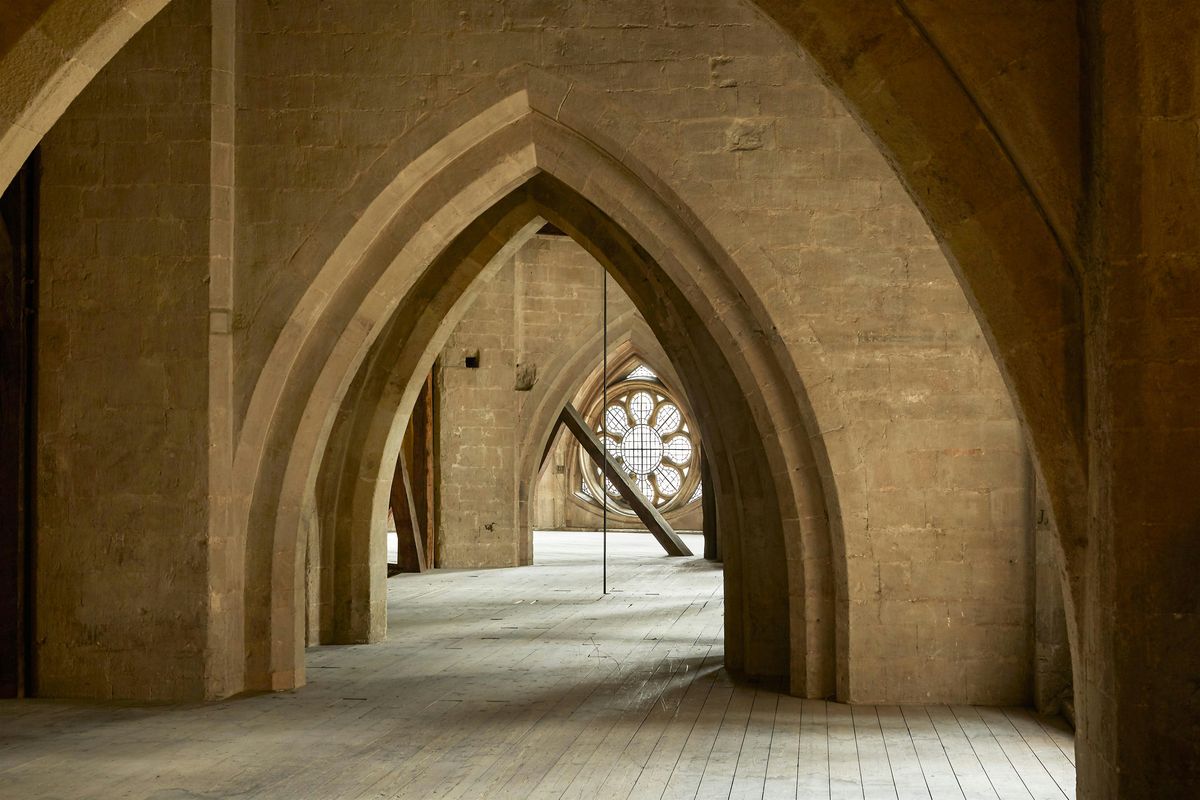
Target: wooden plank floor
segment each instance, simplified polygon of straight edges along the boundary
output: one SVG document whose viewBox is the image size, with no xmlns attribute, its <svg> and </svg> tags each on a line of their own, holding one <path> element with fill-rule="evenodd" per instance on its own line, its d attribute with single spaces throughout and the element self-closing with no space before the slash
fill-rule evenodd
<svg viewBox="0 0 1200 800">
<path fill-rule="evenodd" d="M 1022 709 L 851 706 L 797 699 L 732 683 L 722 671 L 721 576 L 719 569 L 699 559 L 666 559 L 648 535 L 610 535 L 610 595 L 601 595 L 598 538 L 587 534 L 540 533 L 535 541 L 536 567 L 397 576 L 389 580 L 389 638 L 375 646 L 313 648 L 308 655 L 309 685 L 299 691 L 210 704 L 151 708 L 47 701 L 0 701 L 0 798 L 150 798 L 164 800 L 195 798 L 732 798 L 1059 799 L 1074 797 L 1073 745 L 1069 730 Z M 688 544 L 699 553 L 703 544 L 694 536 Z"/>
</svg>

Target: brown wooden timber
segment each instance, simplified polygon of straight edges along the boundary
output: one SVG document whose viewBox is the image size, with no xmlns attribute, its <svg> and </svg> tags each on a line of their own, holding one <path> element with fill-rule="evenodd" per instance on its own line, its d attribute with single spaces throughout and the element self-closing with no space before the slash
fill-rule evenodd
<svg viewBox="0 0 1200 800">
<path fill-rule="evenodd" d="M 398 546 L 398 564 L 401 572 L 425 572 L 427 563 L 424 542 L 421 536 L 419 521 L 416 516 L 410 481 L 404 454 L 401 452 L 397 459 L 397 463 L 391 490 L 391 506 L 397 532 Z"/>
<path fill-rule="evenodd" d="M 718 561 L 721 559 L 717 524 L 716 494 L 712 482 L 711 472 L 706 454 L 701 452 L 701 483 L 704 545 L 704 559 Z"/>
<path fill-rule="evenodd" d="M 434 375 L 432 369 L 418 396 L 411 420 L 412 440 L 411 478 L 415 512 L 423 537 L 423 545 L 427 567 L 434 565 L 436 523 L 435 518 L 435 422 L 435 402 Z"/>
<path fill-rule="evenodd" d="M 550 456 L 554 448 L 559 433 L 563 425 L 560 414 L 560 418 L 556 418 L 553 428 L 546 442 L 541 459 L 539 463 L 539 472 L 545 468 L 545 463 Z"/>
<path fill-rule="evenodd" d="M 567 403 L 560 414 L 560 421 L 576 438 L 586 453 L 616 487 L 621 496 L 668 554 L 672 556 L 692 556 L 693 554 L 657 509 L 645 499 L 624 470 L 613 457 L 606 452 L 600 440 L 578 411 L 571 403 Z"/>
</svg>

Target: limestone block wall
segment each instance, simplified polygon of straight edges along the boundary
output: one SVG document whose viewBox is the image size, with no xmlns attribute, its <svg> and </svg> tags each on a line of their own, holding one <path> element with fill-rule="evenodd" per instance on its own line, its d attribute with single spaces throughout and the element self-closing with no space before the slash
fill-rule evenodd
<svg viewBox="0 0 1200 800">
<path fill-rule="evenodd" d="M 526 436 L 534 413 L 529 392 L 515 390 L 516 365 L 535 371 L 537 381 L 546 382 L 571 369 L 568 381 L 577 388 L 601 363 L 600 341 L 596 340 L 593 356 L 574 366 L 568 363 L 577 354 L 572 343 L 599 332 L 602 312 L 602 266 L 573 240 L 560 236 L 537 236 L 521 247 L 472 303 L 441 354 L 442 375 L 439 398 L 441 416 L 441 507 L 445 516 L 440 527 L 442 566 L 505 566 L 522 562 L 521 549 L 511 549 L 526 534 L 513 514 L 514 493 L 519 492 L 516 470 L 521 442 Z M 561 437 L 540 480 L 534 475 L 525 476 L 534 490 L 532 528 L 598 529 L 600 517 L 573 499 L 565 481 L 567 459 L 572 452 L 569 437 Z M 608 281 L 610 324 L 633 313 L 632 302 L 612 279 Z M 698 508 L 670 519 L 684 530 L 699 530 L 702 522 Z M 645 529 L 635 518 L 610 517 L 612 528 Z M 465 357 L 479 351 L 480 369 L 465 369 Z M 575 399 L 571 390 L 562 399 Z M 611 334 L 618 338 L 620 325 Z"/>
<path fill-rule="evenodd" d="M 540 379 L 544 380 L 558 370 L 564 357 L 575 354 L 564 352 L 564 345 L 578 334 L 588 331 L 599 331 L 602 317 L 603 269 L 596 260 L 570 238 L 559 236 L 536 236 L 515 253 L 514 261 L 518 332 L 517 347 L 521 363 L 537 366 Z M 608 281 L 609 320 L 620 318 L 633 309 L 632 302 L 611 277 Z M 599 363 L 601 352 L 597 346 L 592 367 Z M 523 394 L 519 398 L 523 407 L 528 396 Z"/>
<path fill-rule="evenodd" d="M 915 206 L 879 152 L 791 42 L 746 3 L 724 0 L 701 5 L 595 1 L 565 4 L 277 3 L 255 0 L 242 6 L 238 122 L 239 213 L 236 288 L 236 407 L 244 407 L 269 347 L 320 263 L 288 260 L 319 225 L 341 190 L 369 171 L 376 155 L 434 111 L 506 67 L 525 63 L 604 90 L 640 117 L 647 133 L 672 146 L 662 174 L 731 255 L 769 314 L 806 384 L 828 469 L 828 498 L 846 554 L 840 595 L 841 697 L 858 701 L 1022 702 L 1030 697 L 1031 566 L 1025 456 L 1016 420 L 998 371 L 953 273 Z"/>
<path fill-rule="evenodd" d="M 515 371 L 514 272 L 511 261 L 481 287 L 466 317 L 460 322 L 443 351 L 437 376 L 438 386 L 439 484 L 437 490 L 437 517 L 439 521 L 436 557 L 437 566 L 452 568 L 517 566 L 520 562 L 515 496 L 517 406 L 514 379 Z M 467 368 L 466 357 L 478 357 L 478 368 Z"/>
<path fill-rule="evenodd" d="M 211 40 L 208 3 L 179 0 L 132 41 L 86 89 L 43 141 L 38 402 L 38 563 L 36 608 L 40 692 L 44 695 L 174 700 L 203 697 L 207 598 L 208 292 L 210 140 L 209 73 Z"/>
<path fill-rule="evenodd" d="M 588 332 L 600 330 L 602 267 L 574 241 L 560 236 L 534 236 L 482 287 L 442 351 L 439 390 L 440 435 L 439 566 L 508 566 L 528 562 L 530 550 L 518 516 L 520 447 L 533 410 L 526 405 L 531 394 L 516 389 L 517 364 L 535 371 L 537 381 L 550 380 L 574 354 L 569 344 Z M 632 311 L 631 301 L 610 278 L 610 314 L 617 317 Z M 465 357 L 479 353 L 479 369 L 465 368 Z M 587 367 L 589 371 L 600 361 L 599 349 Z"/>
<path fill-rule="evenodd" d="M 892 265 L 902 274 L 884 291 L 877 274 L 851 277 L 835 286 L 810 285 L 817 295 L 841 297 L 859 292 L 871 298 L 853 311 L 843 306 L 841 331 L 824 320 L 811 320 L 835 365 L 833 375 L 849 425 L 830 444 L 843 450 L 839 483 L 847 552 L 850 661 L 857 676 L 851 678 L 852 696 L 914 701 L 957 696 L 964 702 L 1027 702 L 1030 689 L 1033 548 L 1029 467 L 1019 428 L 998 373 L 965 300 L 933 252 L 903 258 Z"/>
<path fill-rule="evenodd" d="M 522 332 L 521 345 L 523 361 L 537 365 L 542 381 L 562 368 L 562 361 L 576 354 L 562 351 L 565 342 L 574 340 L 585 331 L 599 331 L 602 321 L 602 267 L 571 239 L 560 237 L 537 237 L 515 254 L 515 266 L 521 278 L 522 295 L 520 320 Z M 527 475 L 533 492 L 531 522 L 533 528 L 565 528 L 565 517 L 547 519 L 544 509 L 553 508 L 563 513 L 570 502 L 565 482 L 557 471 L 562 466 L 562 456 L 568 436 L 561 436 L 542 481 Z M 633 309 L 627 295 L 609 278 L 608 283 L 610 320 Z M 600 361 L 601 351 L 597 345 L 586 369 L 594 369 Z M 531 409 L 525 409 L 521 422 L 528 425 Z M 529 396 L 522 394 L 519 399 L 523 406 Z"/>
</svg>

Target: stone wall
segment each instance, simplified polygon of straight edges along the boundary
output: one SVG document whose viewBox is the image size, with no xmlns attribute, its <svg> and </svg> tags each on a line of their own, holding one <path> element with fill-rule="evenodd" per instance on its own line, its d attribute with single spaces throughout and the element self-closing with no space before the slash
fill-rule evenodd
<svg viewBox="0 0 1200 800">
<path fill-rule="evenodd" d="M 296 304 L 359 210 L 342 206 L 346 190 L 365 177 L 381 186 L 395 175 L 375 173 L 385 148 L 420 132 L 420 121 L 508 67 L 529 65 L 601 91 L 639 118 L 646 135 L 671 144 L 671 158 L 653 166 L 728 253 L 808 392 L 835 541 L 834 551 L 841 559 L 839 697 L 856 701 L 1024 702 L 1031 696 L 1031 569 L 1026 461 L 1017 421 L 995 363 L 953 272 L 911 199 L 879 152 L 790 41 L 746 4 L 730 0 L 702 5 L 580 2 L 547 7 L 474 2 L 448 7 L 425 3 L 273 3 L 250 0 L 238 6 L 235 259 L 232 290 L 234 433 L 263 366 Z M 467 388 L 490 401 L 511 390 L 513 365 L 500 360 L 494 375 L 484 346 L 479 370 L 446 367 L 443 389 Z M 463 493 L 444 496 L 443 523 L 472 531 L 516 525 L 521 513 L 471 511 Z M 497 462 L 512 461 L 496 437 L 516 420 L 516 408 L 476 426 Z M 509 301 L 496 297 L 509 323 L 479 329 L 481 337 L 515 336 Z M 130 151 L 103 170 L 162 168 Z M 476 486 L 465 471 L 455 477 L 443 462 L 443 488 Z M 145 36 L 156 43 L 171 16 L 148 25 Z M 532 359 L 530 341 L 512 343 L 514 359 Z M 463 342 L 448 348 L 445 364 L 461 363 Z M 185 424 L 160 441 L 193 440 Z M 176 302 L 187 295 L 185 274 L 171 286 Z M 198 322 L 193 344 L 202 355 L 207 331 Z M 456 435 L 444 416 L 443 437 Z M 206 70 L 195 69 L 202 94 Z"/>
<path fill-rule="evenodd" d="M 521 564 L 516 499 L 517 398 L 514 389 L 515 365 L 514 270 L 510 261 L 480 289 L 464 319 L 459 323 L 443 351 L 437 376 L 439 424 L 436 565 L 451 568 L 514 566 Z M 478 368 L 466 367 L 467 357 L 478 358 Z"/>
<path fill-rule="evenodd" d="M 130 43 L 83 93 L 43 141 L 38 413 L 39 444 L 37 609 L 39 689 L 43 695 L 177 700 L 203 697 L 207 611 L 208 323 L 210 132 L 210 22 L 207 2 L 177 2 Z"/>
<path fill-rule="evenodd" d="M 1034 505 L 1035 527 L 1034 531 L 1036 564 L 1035 573 L 1036 606 L 1034 629 L 1035 648 L 1034 705 L 1040 712 L 1048 714 L 1062 713 L 1073 721 L 1074 711 L 1072 663 L 1063 588 L 1065 576 L 1051 510 L 1044 491 L 1038 486 Z"/>
<path fill-rule="evenodd" d="M 520 544 L 529 534 L 512 504 L 521 488 L 515 470 L 520 462 L 518 450 L 533 424 L 528 392 L 515 389 L 518 363 L 544 382 L 572 368 L 567 361 L 576 355 L 569 344 L 592 332 L 599 333 L 602 306 L 601 287 L 602 266 L 574 241 L 560 235 L 535 236 L 487 283 L 455 329 L 441 356 L 441 378 L 439 386 L 441 480 L 439 490 L 441 514 L 439 565 L 449 567 L 508 566 L 528 562 L 528 549 Z M 600 515 L 573 497 L 565 484 L 566 460 L 576 453 L 569 436 L 560 436 L 543 474 L 523 476 L 534 489 L 532 527 L 597 530 Z M 619 320 L 634 312 L 629 297 L 609 279 L 609 320 Z M 576 389 L 600 364 L 599 350 L 567 379 Z M 684 530 L 699 530 L 702 519 L 697 510 L 668 518 Z M 611 516 L 611 528 L 645 529 L 636 519 Z M 465 358 L 479 353 L 479 369 L 466 369 Z M 575 399 L 574 388 L 562 396 L 562 402 Z"/>
<path fill-rule="evenodd" d="M 1086 664 L 1079 695 L 1092 710 L 1079 738 L 1081 793 L 1091 796 L 1182 796 L 1196 793 L 1195 702 L 1188 702 L 1192 651 L 1171 645 L 1196 638 L 1191 568 L 1196 495 L 1184 473 L 1194 464 L 1195 369 L 1186 344 L 1194 341 L 1190 266 L 1196 259 L 1194 186 L 1196 8 L 1188 4 L 1026 2 L 950 9 L 935 3 L 850 4 L 837 0 L 757 0 L 791 35 L 780 49 L 806 48 L 884 146 L 934 224 L 987 323 L 1038 454 L 1059 521 Z M 746 22 L 744 9 L 724 3 L 645 5 L 529 2 L 466 8 L 458 19 L 436 8 L 405 9 L 365 3 L 259 3 L 300 35 L 328 34 L 327 50 L 369 65 L 395 60 L 397 83 L 422 75 L 436 92 L 418 90 L 421 101 L 460 89 L 462 72 L 503 61 L 473 34 L 512 29 L 516 59 L 568 54 L 588 26 L 630 43 L 627 53 L 670 53 L 658 71 L 627 60 L 618 65 L 624 82 L 645 84 L 667 79 L 697 107 L 705 102 L 692 82 L 705 74 L 670 37 L 697 25 L 718 41 L 709 54 L 727 47 L 721 24 Z M 159 2 L 16 0 L 3 13 L 0 165 L 10 176 L 69 99 Z M 279 79 L 273 88 L 300 128 L 317 104 L 298 69 Z M 719 53 L 708 64 L 722 90 L 750 88 L 763 66 L 736 76 L 738 53 Z M 348 42 L 371 11 L 370 30 L 402 40 L 403 53 Z M 387 83 L 376 80 L 344 96 L 370 120 L 371 92 Z M 277 66 L 306 60 L 282 45 L 272 55 Z M 337 78 L 314 68 L 307 76 L 337 90 Z M 243 283 L 288 283 L 266 273 L 247 277 Z M 843 429 L 837 418 L 818 429 L 830 436 Z M 778 94 L 799 99 L 806 94 L 791 83 Z M 254 383 L 255 364 L 241 371 L 244 388 Z M 584 50 L 606 58 L 608 49 L 587 41 Z M 762 137 L 752 130 L 732 137 L 738 143 Z M 1084 349 L 1083 308 L 1088 309 L 1088 346 Z M 738 114 L 759 116 L 749 101 Z M 253 310 L 269 291 L 249 297 Z M 257 347 L 267 349 L 277 327 Z"/>
</svg>

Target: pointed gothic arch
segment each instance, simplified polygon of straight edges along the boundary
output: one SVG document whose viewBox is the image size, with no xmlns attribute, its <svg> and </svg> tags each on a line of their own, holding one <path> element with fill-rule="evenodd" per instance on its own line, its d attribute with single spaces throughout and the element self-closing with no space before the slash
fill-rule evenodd
<svg viewBox="0 0 1200 800">
<path fill-rule="evenodd" d="M 833 578 L 807 573 L 833 570 L 826 495 L 799 403 L 804 396 L 781 344 L 762 334 L 770 328 L 733 261 L 640 155 L 653 149 L 630 113 L 600 96 L 527 69 L 469 95 L 441 118 L 418 129 L 383 160 L 404 163 L 389 181 L 371 175 L 353 189 L 341 215 L 362 213 L 337 245 L 279 339 L 251 399 L 234 466 L 241 522 L 246 532 L 246 684 L 275 689 L 302 683 L 303 587 L 299 531 L 321 519 L 316 504 L 317 479 L 336 421 L 366 409 L 363 444 L 347 448 L 337 513 L 366 521 L 382 519 L 384 464 L 394 463 L 408 410 L 455 307 L 478 275 L 535 222 L 545 218 L 573 236 L 614 275 L 639 308 L 659 308 L 655 333 L 689 383 L 685 386 L 710 444 L 727 530 L 727 661 L 734 670 L 787 680 L 799 694 L 828 694 L 833 685 Z"/>
<path fill-rule="evenodd" d="M 676 520 L 690 518 L 699 507 L 699 500 L 693 501 L 693 496 L 700 487 L 699 453 L 703 449 L 699 431 L 691 422 L 691 406 L 678 375 L 663 354 L 659 357 L 657 342 L 645 342 L 640 346 L 634 343 L 632 325 L 627 334 L 607 348 L 607 365 L 594 357 L 587 372 L 574 381 L 572 392 L 561 401 L 571 402 L 585 419 L 595 425 L 601 413 L 602 390 L 607 385 L 609 405 L 615 402 L 633 410 L 622 402 L 621 396 L 647 393 L 653 397 L 650 409 L 641 406 L 647 417 L 642 423 L 658 429 L 655 417 L 659 406 L 675 406 L 678 412 L 665 418 L 667 425 L 675 426 L 670 431 L 658 430 L 664 443 L 678 431 L 695 448 L 686 452 L 695 454 L 694 462 L 661 462 L 667 466 L 688 468 L 678 472 L 684 477 L 678 491 L 665 503 L 657 485 L 643 491 L 675 529 L 680 530 Z M 566 465 L 568 494 L 565 501 L 578 505 L 599 518 L 602 505 L 596 499 L 602 496 L 598 472 L 593 471 L 594 463 L 573 441 L 567 452 L 572 456 Z M 627 515 L 630 510 L 614 495 L 609 507 Z M 586 488 L 588 499 L 584 500 L 576 494 L 582 484 Z M 624 435 L 619 431 L 610 431 L 609 435 L 615 440 Z M 553 443 L 546 441 L 543 452 Z"/>
<path fill-rule="evenodd" d="M 976 91 L 903 0 L 865 5 L 832 0 L 754 0 L 756 6 L 804 50 L 880 149 L 929 224 L 970 303 L 1011 394 L 1037 469 L 1049 493 L 1068 579 L 1065 590 L 1072 605 L 1080 601 L 1086 541 L 1087 457 L 1085 442 L 1083 269 L 1076 239 L 1065 219 L 1071 214 L 1037 191 L 1035 177 L 986 112 Z M 1075 614 L 1070 614 L 1071 640 L 1077 641 Z M 1068 107 L 1052 111 L 1064 116 L 1078 111 Z M 1044 123 L 1035 113 L 1032 125 Z"/>
<path fill-rule="evenodd" d="M 1069 238 L 1061 235 L 984 113 L 950 63 L 900 4 L 883 4 L 869 13 L 825 0 L 801 6 L 770 0 L 754 2 L 810 55 L 890 160 L 935 232 L 968 294 L 1012 392 L 1039 471 L 1051 495 L 1069 579 L 1068 603 L 1079 603 L 1083 568 L 1085 479 L 1082 439 L 1082 390 L 1070 376 L 1081 374 L 1081 298 Z M 39 12 L 13 18 L 0 48 L 0 84 L 0 177 L 11 178 L 26 156 L 88 82 L 168 0 L 116 0 L 108 4 L 76 0 L 34 0 Z M 243 525 L 235 522 L 222 568 L 233 593 L 223 596 L 219 641 L 243 638 L 241 609 L 228 609 L 246 583 L 233 565 L 241 561 Z M 209 660 L 214 685 L 234 687 L 242 682 L 241 656 L 235 653 Z M 384 186 L 389 169 L 413 160 L 389 161 L 385 155 L 374 178 L 356 186 L 362 209 Z M 248 492 L 227 499 L 232 519 L 245 518 Z M 339 236 L 354 222 L 346 211 L 340 223 L 325 227 Z M 439 137 L 433 124 L 411 139 L 432 142 Z M 840 528 L 837 504 L 827 504 L 833 529 Z M 214 520 L 224 520 L 227 500 L 221 496 Z M 1077 642 L 1075 613 L 1070 614 L 1072 640 Z M 812 443 L 821 462 L 822 440 Z"/>
<path fill-rule="evenodd" d="M 754 4 L 810 55 L 888 157 L 938 237 L 967 292 L 1013 394 L 1039 470 L 1051 494 L 1072 583 L 1070 596 L 1078 602 L 1085 529 L 1082 388 L 1075 379 L 1082 357 L 1082 301 L 1078 278 L 1078 255 L 1035 193 L 960 76 L 900 3 L 884 3 L 864 14 L 861 8 L 830 0 L 799 5 L 781 0 L 754 0 Z M 8 41 L 0 40 L 0 183 L 6 184 L 75 97 L 140 28 L 169 4 L 170 0 L 33 0 L 29 12 L 9 20 Z"/>
</svg>

